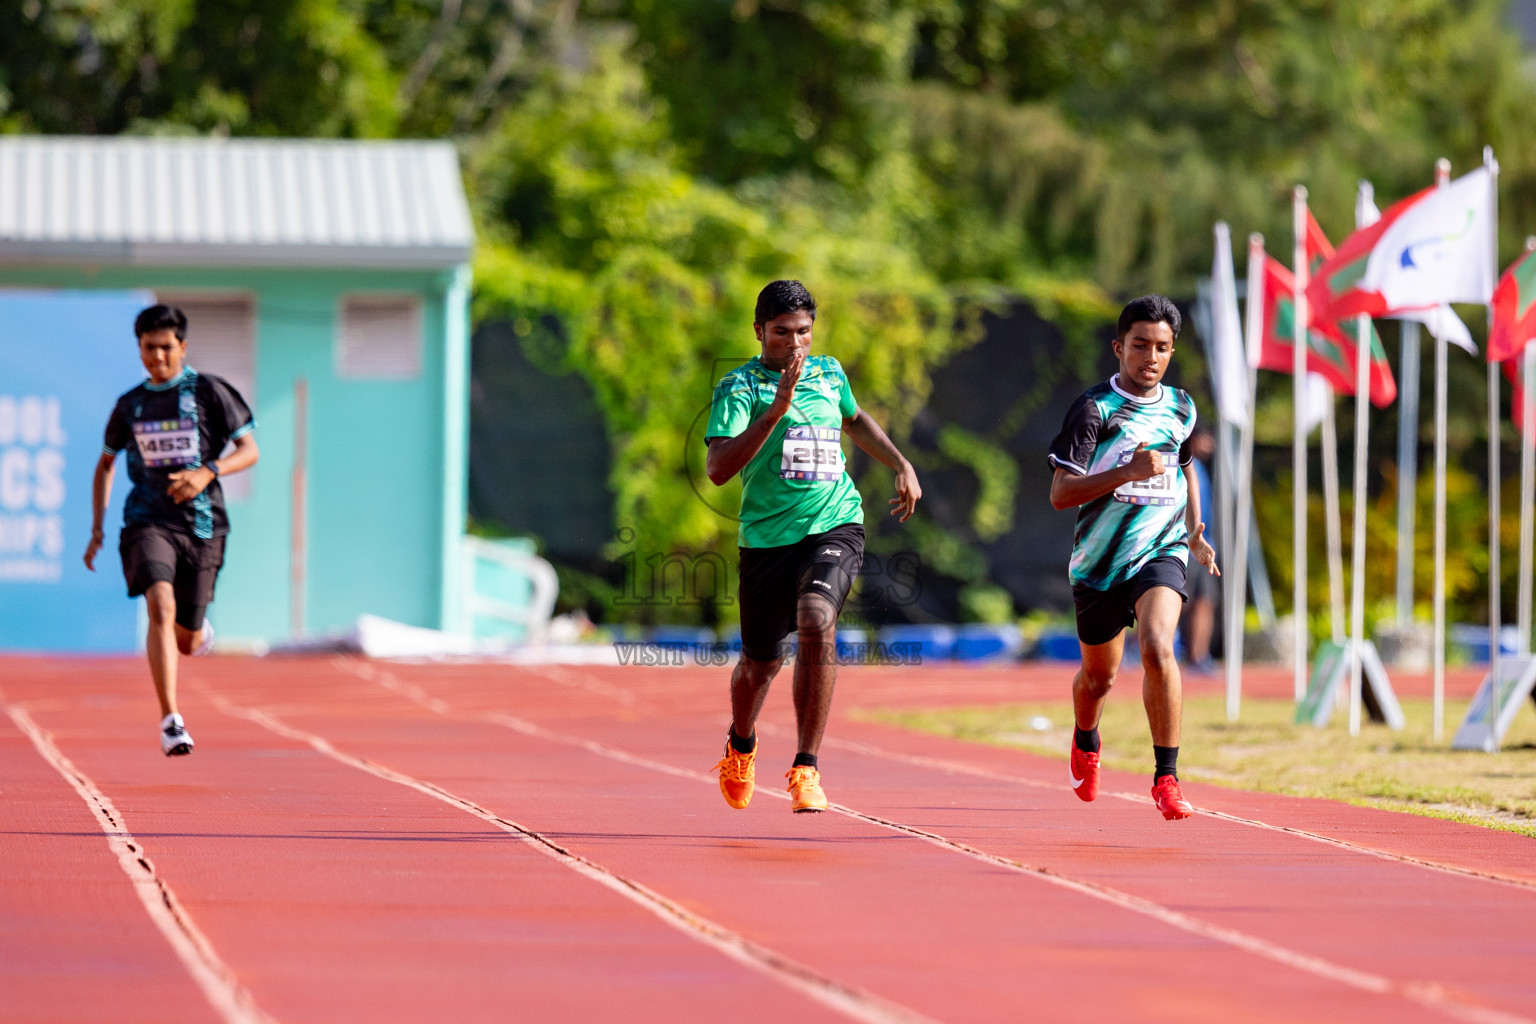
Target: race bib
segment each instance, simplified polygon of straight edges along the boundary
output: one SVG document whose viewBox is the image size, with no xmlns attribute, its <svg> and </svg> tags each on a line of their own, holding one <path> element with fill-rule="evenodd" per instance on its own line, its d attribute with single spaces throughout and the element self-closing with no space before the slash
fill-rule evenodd
<svg viewBox="0 0 1536 1024">
<path fill-rule="evenodd" d="M 805 426 L 789 426 L 784 437 L 781 458 L 781 478 L 788 480 L 808 480 L 829 481 L 839 479 L 844 471 L 843 454 L 840 445 L 841 430 L 837 428 L 821 428 Z"/>
<path fill-rule="evenodd" d="M 1133 481 L 1123 484 L 1113 492 L 1114 500 L 1139 505 L 1171 506 L 1180 502 L 1177 477 L 1178 467 L 1168 453 L 1162 453 L 1165 459 L 1165 470 L 1161 475 L 1142 480 Z M 1118 465 L 1123 466 L 1131 462 L 1135 452 L 1128 450 L 1120 453 Z"/>
<path fill-rule="evenodd" d="M 196 421 L 191 419 L 155 421 L 135 421 L 132 427 L 140 456 L 146 467 L 158 468 L 187 466 L 197 460 L 199 453 L 199 442 Z"/>
</svg>

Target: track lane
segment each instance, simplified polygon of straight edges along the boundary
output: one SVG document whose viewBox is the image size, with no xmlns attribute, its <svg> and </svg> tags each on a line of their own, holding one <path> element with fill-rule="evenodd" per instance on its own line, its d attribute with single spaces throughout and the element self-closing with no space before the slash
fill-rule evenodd
<svg viewBox="0 0 1536 1024">
<path fill-rule="evenodd" d="M 1208 819 L 1203 830 L 1193 823 L 1167 824 L 1140 802 L 1108 817 L 1097 815 L 1116 835 L 1077 842 L 1105 801 L 1085 808 L 1059 784 L 1025 798 L 1019 786 L 983 779 L 946 781 L 958 810 L 935 813 L 932 770 L 904 771 L 866 764 L 867 786 L 846 802 L 909 822 L 1014 861 L 1044 865 L 1048 871 L 1119 889 L 1162 903 L 1173 893 L 1178 907 L 1206 922 L 1317 956 L 1330 965 L 1357 965 L 1400 992 L 1438 1004 L 1448 1000 L 1467 1011 L 1528 1008 L 1535 996 L 1520 952 L 1503 938 L 1529 931 L 1536 893 L 1474 877 L 1455 877 L 1414 864 L 1382 860 L 1369 851 L 1322 848 L 1304 837 L 1280 834 L 1256 851 L 1252 825 Z M 630 751 L 652 740 L 654 731 L 603 720 L 585 720 L 576 731 L 590 739 L 623 733 L 613 744 Z M 1254 886 L 1278 887 L 1282 900 L 1253 903 Z M 1476 982 L 1457 991 L 1435 979 L 1466 979 Z M 393 679 L 391 671 L 368 666 L 361 671 L 378 679 Z M 1049 822 L 1042 822 L 1041 796 L 1056 807 Z M 1421 874 L 1440 876 L 1423 892 Z M 972 808 L 995 808 L 995 814 L 973 813 Z M 855 773 L 845 782 L 861 785 Z M 793 745 L 786 728 L 783 744 Z"/>
<path fill-rule="evenodd" d="M 115 700 L 110 687 L 65 695 L 11 677 L 6 687 L 132 823 L 137 838 L 213 946 L 270 1014 L 282 1021 L 377 1022 L 465 1019 L 569 1020 L 573 1019 L 678 1020 L 677 1006 L 689 1007 L 688 1019 L 846 1020 L 795 992 L 723 957 L 490 826 L 430 798 L 354 771 L 249 722 L 224 717 L 184 685 L 183 706 L 200 746 L 192 758 L 162 758 L 141 699 Z M 195 995 L 191 1000 L 166 998 L 156 1021 L 206 1020 L 207 1004 Z M 48 1019 L 46 1002 L 29 1008 L 32 1019 Z"/>
<path fill-rule="evenodd" d="M 1136 1020 L 1446 1019 L 1445 1014 L 1389 997 L 1339 993 L 1271 968 L 1258 976 L 1216 935 L 1168 935 L 1125 908 L 1085 912 L 1083 893 L 1037 893 L 1041 880 L 1017 869 L 1042 867 L 1128 894 L 1188 869 L 1199 883 L 1240 866 L 1271 881 L 1289 872 L 1302 895 L 1336 884 L 1341 913 L 1374 922 L 1384 910 L 1433 921 L 1438 898 L 1433 891 L 1415 904 L 1381 897 L 1377 880 L 1328 879 L 1353 858 L 1383 867 L 1379 856 L 1215 819 L 1201 849 L 1157 841 L 1173 833 L 1147 807 L 1125 801 L 1084 806 L 1053 785 L 1061 766 L 1031 755 L 951 744 L 857 723 L 835 723 L 833 737 L 856 737 L 871 750 L 827 750 L 833 797 L 899 827 L 932 828 L 933 837 L 893 837 L 885 825 L 790 816 L 765 792 L 747 813 L 729 811 L 700 773 L 715 758 L 721 737 L 721 673 L 673 672 L 589 679 L 561 668 L 562 682 L 489 667 L 391 667 L 462 709 L 519 717 L 567 734 L 560 752 L 493 722 L 431 724 L 425 708 L 371 681 L 311 662 L 213 660 L 193 663 L 187 695 L 200 745 L 193 782 L 135 778 L 135 771 L 175 764 L 153 754 L 145 714 L 124 722 L 122 696 L 40 680 L 26 704 L 42 720 L 55 715 L 72 753 L 103 748 L 104 790 L 164 815 L 207 812 L 203 790 L 224 784 L 203 755 L 263 745 L 265 762 L 249 755 L 229 795 L 264 812 L 258 770 L 298 758 L 294 750 L 256 741 L 209 713 L 196 684 L 275 710 L 389 759 L 420 758 L 421 777 L 467 794 L 483 792 L 561 845 L 665 891 L 683 907 L 831 974 L 945 1020 L 996 1019 L 1000 1013 L 1077 1021 L 1085 983 L 1098 1011 Z M 1478 962 L 1454 990 L 1418 989 L 1417 995 L 1464 1004 L 1493 1003 L 1528 1010 L 1533 1000 L 1522 981 L 1500 994 L 1501 958 L 1520 957 L 1527 933 L 1490 914 L 1499 946 L 1457 952 Z M 1255 937 L 1292 927 L 1272 905 L 1253 902 L 1251 884 L 1206 905 L 1184 907 L 1155 892 L 1150 902 L 1223 928 L 1220 914 L 1261 924 L 1240 932 Z M 1372 933 L 1315 936 L 1361 958 L 1336 963 L 1370 975 L 1374 956 L 1412 965 L 1418 953 L 1389 921 Z M 926 755 L 958 761 L 998 757 L 999 774 L 1027 777 L 1034 785 L 889 760 L 889 749 L 909 739 Z M 325 782 L 295 821 L 353 811 L 348 782 L 320 772 Z M 383 889 L 365 886 L 337 932 L 352 943 Z M 454 1007 L 474 1000 L 454 988 L 498 983 L 449 974 L 430 979 Z M 204 861 L 215 837 L 262 843 L 272 837 L 152 833 L 140 830 L 147 843 L 202 839 Z M 1234 862 L 1223 843 L 1252 846 L 1258 833 L 1276 863 Z M 334 927 L 337 909 L 321 900 L 301 929 Z M 378 820 L 395 822 L 394 844 L 424 844 L 424 836 L 399 829 L 399 808 L 388 807 Z M 251 974 L 243 955 L 229 958 L 265 1002 L 270 978 Z M 621 986 L 639 962 L 620 952 L 606 962 Z M 767 762 L 785 741 L 765 734 L 764 788 L 777 781 Z M 1415 938 L 1431 953 L 1458 937 L 1432 930 Z M 542 931 L 544 922 L 508 907 L 499 919 Z M 464 834 L 444 818 L 426 831 L 464 844 Z M 1086 841 L 1041 845 L 1036 834 L 1053 831 Z M 624 762 L 593 752 L 598 742 L 629 751 Z M 1516 888 L 1463 877 L 1458 884 L 1524 894 Z M 1387 985 L 1413 984 L 1413 972 L 1386 970 Z M 334 977 L 309 981 L 308 995 L 338 986 Z M 1083 812 L 1106 814 L 1096 833 L 1084 827 Z M 152 708 L 140 666 L 132 690 Z M 935 861 L 920 860 L 907 846 L 932 845 Z M 162 870 L 191 848 L 154 856 Z M 1399 863 L 1408 878 L 1443 873 Z M 324 866 L 290 859 L 301 876 Z M 193 855 L 186 878 L 209 870 Z M 784 728 L 789 718 L 780 708 L 768 720 Z M 1033 855 L 1046 848 L 1069 867 Z M 272 898 L 264 877 L 254 901 Z M 582 990 L 583 1005 L 607 993 Z M 172 878 L 185 892 L 181 865 Z"/>
<path fill-rule="evenodd" d="M 920 757 L 936 756 L 968 766 L 1016 776 L 1026 772 L 1051 789 L 1058 787 L 1062 769 L 1059 763 L 1019 749 L 952 742 L 859 719 L 856 712 L 864 708 L 936 707 L 1058 699 L 1070 692 L 1070 668 L 1046 664 L 1017 669 L 974 669 L 939 666 L 933 669 L 853 668 L 842 671 L 828 743 L 861 735 L 893 752 Z M 1536 862 L 1529 837 L 1443 820 L 1316 799 L 1228 789 L 1193 783 L 1202 795 L 1199 809 L 1220 812 L 1264 828 L 1306 833 L 1381 855 L 1536 886 Z M 654 716 L 684 715 L 719 721 L 726 675 L 721 669 L 595 669 L 590 667 L 548 666 L 516 672 L 535 672 L 540 679 L 560 677 L 563 688 L 584 691 L 583 698 L 552 704 L 535 691 L 527 691 L 529 711 L 549 720 L 612 714 L 625 721 Z M 488 677 L 506 677 L 506 667 L 456 666 L 440 674 L 441 684 L 453 688 L 461 678 L 482 681 L 463 691 L 469 701 L 482 700 Z M 1139 674 L 1129 669 L 1111 700 L 1139 700 Z M 622 711 L 603 696 L 619 687 L 607 675 L 630 685 Z M 1476 673 L 1462 672 L 1456 685 L 1469 694 L 1477 684 Z M 1130 792 L 1141 795 L 1141 778 L 1128 775 Z M 497 687 L 515 702 L 526 691 Z M 415 666 L 396 666 L 407 675 Z M 1291 676 L 1283 678 L 1288 695 Z"/>
<path fill-rule="evenodd" d="M 925 1001 L 948 986 L 945 1019 L 986 1019 L 998 1006 L 1018 1005 L 1018 987 L 1007 984 L 1000 990 L 993 979 L 1028 976 L 1030 1005 L 1065 1014 L 1081 984 L 1093 985 L 1099 1004 L 1128 1019 L 1161 1015 L 1149 993 L 1196 989 L 1245 1020 L 1282 1005 L 1319 1019 L 1447 1019 L 1441 1014 L 1372 992 L 1405 989 L 1391 981 L 1373 979 L 1353 992 L 1294 977 L 1232 948 L 1216 926 L 1166 934 L 1165 926 L 1178 914 L 1150 922 L 1145 907 L 1083 905 L 1086 886 L 1073 886 L 1071 893 L 1040 886 L 1041 877 L 1000 883 L 996 859 L 978 874 L 951 851 L 927 851 L 891 846 L 887 834 L 853 833 L 861 842 L 877 841 L 861 872 L 820 850 L 809 883 L 836 893 L 841 906 L 830 913 L 809 907 L 801 917 L 816 913 L 812 935 L 846 934 L 848 917 L 860 921 L 869 935 L 898 936 L 913 918 L 927 923 L 911 944 L 941 933 L 946 941 L 927 944 L 937 962 L 906 961 L 882 980 L 867 973 L 887 966 L 864 961 L 888 955 L 884 941 L 845 967 L 846 947 L 794 955 L 934 1015 Z M 783 814 L 782 803 L 760 814 L 761 799 L 745 814 L 709 803 L 685 814 L 685 818 L 724 818 L 712 833 L 668 820 L 686 793 L 637 812 L 633 802 L 607 806 L 604 798 L 572 804 L 556 770 L 593 753 L 578 741 L 548 740 L 529 733 L 510 747 L 493 737 L 470 739 L 494 723 L 443 721 L 442 732 L 459 737 L 451 752 L 441 742 L 405 743 L 399 734 L 384 735 L 337 706 L 368 702 L 371 718 L 381 711 L 375 697 L 346 684 L 306 706 L 288 704 L 285 714 L 365 757 L 370 746 L 417 777 L 429 778 L 488 807 L 515 807 L 518 819 L 535 823 L 573 849 L 598 849 L 597 857 L 670 892 L 730 882 L 708 877 L 720 870 L 718 850 L 723 842 L 754 854 L 752 871 L 773 881 L 774 864 L 799 860 L 792 838 L 807 831 L 804 817 Z M 712 888 L 707 899 L 711 915 L 750 934 L 787 926 L 759 898 L 744 900 Z M 611 769 L 588 767 L 587 775 L 602 774 L 599 790 L 614 802 L 628 772 L 647 768 L 618 759 Z M 659 772 L 649 788 L 672 794 L 676 784 L 698 784 L 700 776 L 684 769 Z M 1113 950 L 1114 978 L 1099 977 L 1084 965 Z M 923 879 L 946 898 L 936 903 L 902 879 Z M 899 886 L 905 906 L 893 917 L 882 896 Z M 415 707 L 399 707 L 400 722 L 419 722 Z M 1166 1008 L 1171 1019 L 1190 1019 L 1173 999 Z M 260 699 L 259 687 L 242 686 L 242 699 Z M 1199 952 L 1189 958 L 1168 958 L 1168 951 Z M 493 764 L 497 782 L 479 776 Z M 466 762 L 478 767 L 474 777 L 466 776 Z M 748 821 L 752 839 L 739 839 Z"/>
<path fill-rule="evenodd" d="M 0 857 L 0 993 L 4 993 L 1 1015 L 10 1024 L 107 1019 L 128 1024 L 160 1024 L 167 1019 L 167 1005 L 177 1007 L 174 1019 L 210 1024 L 220 1020 L 161 931 L 156 928 L 105 837 L 100 823 L 74 789 L 44 758 L 8 714 L 9 706 L 0 701 Z"/>
<path fill-rule="evenodd" d="M 526 841 L 530 847 L 642 907 L 686 935 L 852 1019 L 873 1024 L 934 1024 L 930 1019 L 809 968 L 694 913 L 669 898 L 573 852 L 532 829 L 494 813 L 435 784 L 411 777 L 381 764 L 339 750 L 325 738 L 290 725 L 269 712 L 238 706 L 215 694 L 214 705 L 227 714 L 253 722 L 278 735 L 302 743 L 337 762 L 436 799 Z"/>
</svg>

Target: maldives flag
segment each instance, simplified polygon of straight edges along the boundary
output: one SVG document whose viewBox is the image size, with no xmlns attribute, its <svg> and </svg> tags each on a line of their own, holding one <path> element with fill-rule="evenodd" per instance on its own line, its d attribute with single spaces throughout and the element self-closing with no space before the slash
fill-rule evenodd
<svg viewBox="0 0 1536 1024">
<path fill-rule="evenodd" d="M 1264 302 L 1263 339 L 1259 367 L 1277 372 L 1290 373 L 1293 368 L 1293 345 L 1295 336 L 1294 275 L 1287 267 L 1266 254 L 1264 268 Z M 1327 380 L 1337 394 L 1352 395 L 1355 390 L 1355 339 L 1338 325 L 1310 317 L 1312 324 L 1307 333 L 1307 369 Z M 1371 337 L 1370 399 L 1373 405 L 1384 407 L 1395 401 L 1397 389 L 1379 337 L 1372 326 Z M 1326 247 L 1326 242 L 1309 215 L 1307 242 L 1310 263 L 1315 236 Z"/>
<path fill-rule="evenodd" d="M 1536 250 L 1527 250 L 1504 272 L 1493 293 L 1492 306 L 1492 319 L 1487 350 L 1487 359 L 1491 362 L 1505 362 L 1515 358 L 1532 338 L 1536 338 L 1536 260 L 1531 259 Z"/>
</svg>

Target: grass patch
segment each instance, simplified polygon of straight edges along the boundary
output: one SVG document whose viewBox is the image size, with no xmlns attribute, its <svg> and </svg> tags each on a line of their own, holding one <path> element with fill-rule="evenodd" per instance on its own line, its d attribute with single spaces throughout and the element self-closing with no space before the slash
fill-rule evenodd
<svg viewBox="0 0 1536 1024">
<path fill-rule="evenodd" d="M 1320 798 L 1465 822 L 1536 836 L 1536 715 L 1523 708 L 1498 755 L 1453 751 L 1432 741 L 1432 708 L 1429 700 L 1403 700 L 1407 726 L 1400 734 L 1367 722 L 1358 738 L 1350 738 L 1342 712 L 1326 729 L 1295 725 L 1290 701 L 1245 699 L 1240 722 L 1227 723 L 1221 696 L 1199 696 L 1185 701 L 1179 775 L 1185 779 L 1244 789 Z M 1053 757 L 1064 756 L 1073 728 L 1070 702 L 912 711 L 873 709 L 861 712 L 861 717 L 963 741 L 1024 748 Z M 1151 773 L 1150 733 L 1139 701 L 1119 696 L 1107 704 L 1101 724 L 1102 763 L 1111 768 Z M 1447 701 L 1446 732 L 1452 735 L 1464 712 L 1467 701 Z"/>
</svg>

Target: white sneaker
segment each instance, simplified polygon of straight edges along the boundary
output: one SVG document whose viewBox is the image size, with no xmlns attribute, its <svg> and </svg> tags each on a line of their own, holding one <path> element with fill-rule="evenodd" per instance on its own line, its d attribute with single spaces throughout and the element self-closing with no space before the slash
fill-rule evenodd
<svg viewBox="0 0 1536 1024">
<path fill-rule="evenodd" d="M 210 653 L 214 638 L 214 629 L 210 620 L 205 618 L 202 627 L 201 640 L 196 649 L 192 652 L 192 656 L 204 656 Z"/>
<path fill-rule="evenodd" d="M 161 724 L 161 743 L 163 753 L 167 756 L 178 756 L 192 754 L 194 746 L 193 740 L 185 728 L 181 714 L 171 714 L 164 717 Z"/>
</svg>

